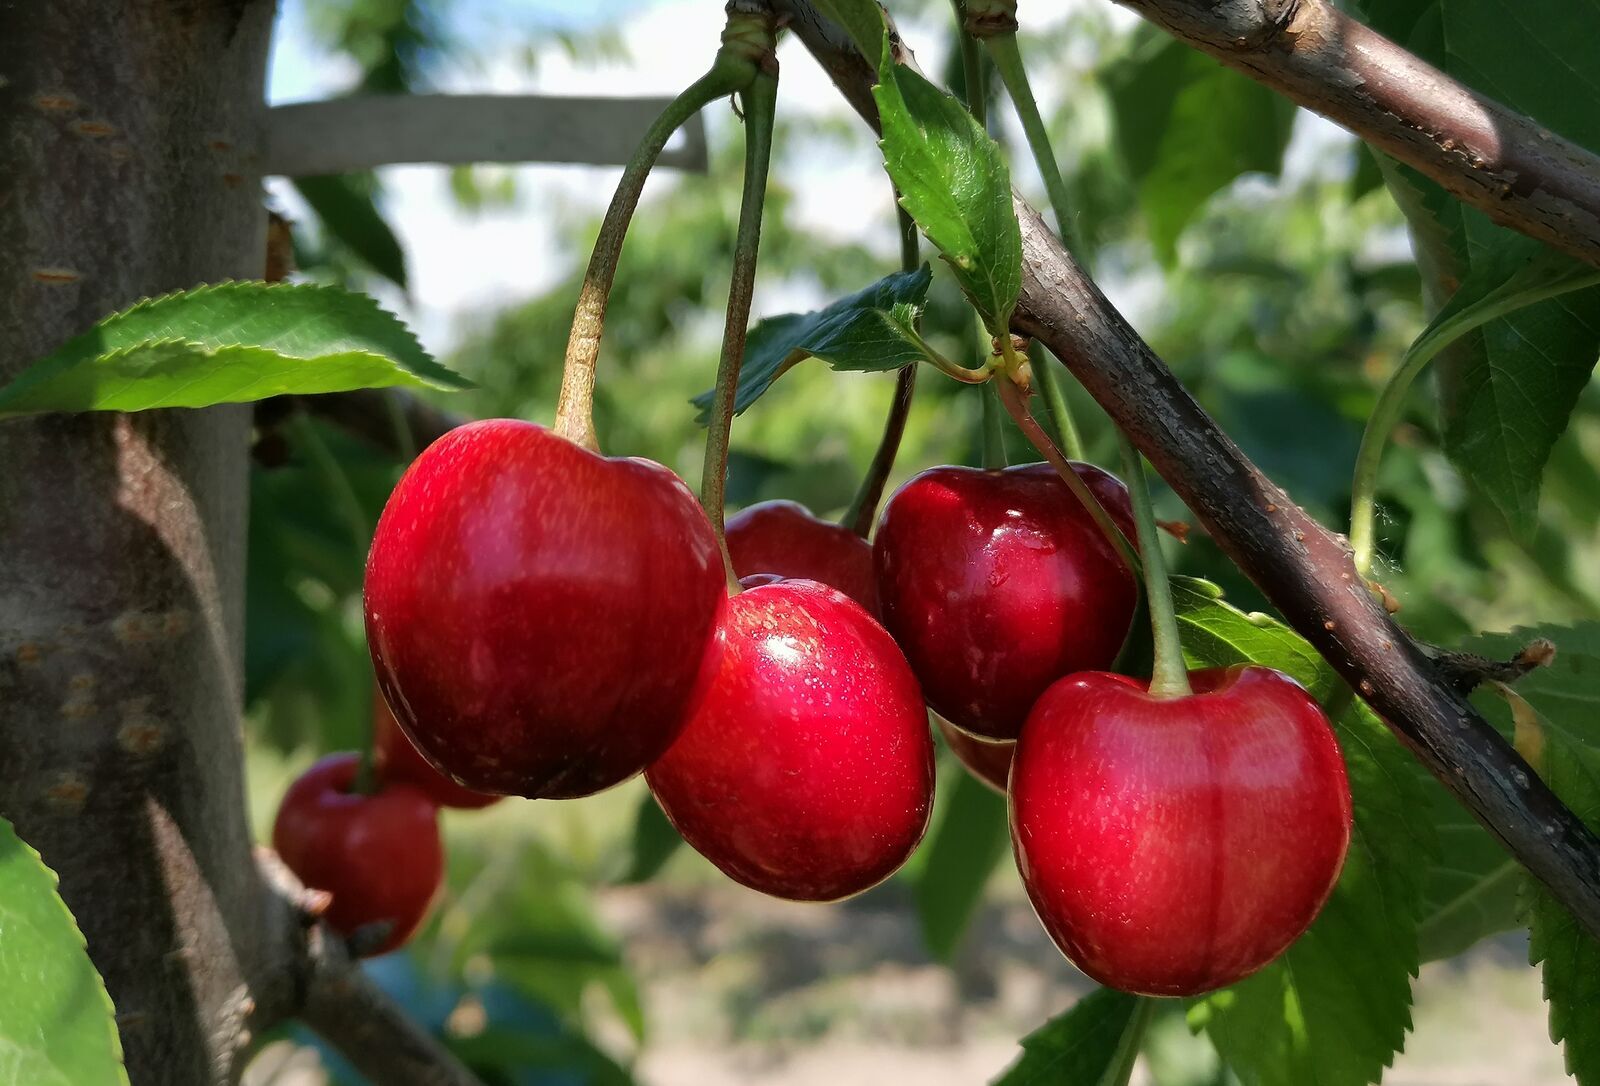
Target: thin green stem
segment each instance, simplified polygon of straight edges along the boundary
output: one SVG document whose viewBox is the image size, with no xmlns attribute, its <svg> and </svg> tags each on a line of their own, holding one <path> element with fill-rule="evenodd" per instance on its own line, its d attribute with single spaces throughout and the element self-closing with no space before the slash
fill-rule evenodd
<svg viewBox="0 0 1600 1086">
<path fill-rule="evenodd" d="M 841 523 L 863 539 L 868 537 L 902 440 L 915 390 L 917 366 L 914 362 L 898 371 L 894 395 L 878 447 Z M 901 270 L 913 271 L 921 264 L 916 223 L 896 200 L 896 205 L 901 251 Z"/>
<path fill-rule="evenodd" d="M 997 470 L 1007 467 L 1008 461 L 1004 440 L 1001 404 L 998 397 L 998 384 L 1006 380 L 1002 377 L 997 381 L 988 382 L 989 387 L 979 391 L 982 398 L 981 421 L 981 448 L 982 466 L 987 469 Z"/>
<path fill-rule="evenodd" d="M 1161 550 L 1159 533 L 1141 456 L 1130 440 L 1119 430 L 1126 482 L 1129 488 L 1140 552 L 1144 565 L 1144 580 L 1152 627 L 1154 651 L 1150 693 L 1157 698 L 1181 697 L 1192 693 L 1182 653 L 1180 636 L 1165 561 Z"/>
<path fill-rule="evenodd" d="M 1014 31 L 986 36 L 983 43 L 1005 87 L 1024 130 L 1028 145 L 1045 186 L 1056 222 L 1058 234 L 1069 250 L 1076 256 L 1081 252 L 1081 244 L 1072 225 L 1070 194 L 1054 154 L 1047 130 L 1032 92 Z"/>
<path fill-rule="evenodd" d="M 964 86 L 964 103 L 968 111 L 977 121 L 980 127 L 986 126 L 986 102 L 982 58 L 977 42 L 967 30 L 967 12 L 964 0 L 952 0 L 957 26 L 957 41 L 962 67 Z"/>
<path fill-rule="evenodd" d="M 1430 325 L 1412 344 L 1382 390 L 1364 429 L 1353 474 L 1350 540 L 1358 573 L 1368 577 L 1375 557 L 1375 517 L 1377 480 L 1382 456 L 1390 437 L 1404 410 L 1406 394 L 1429 361 L 1460 336 L 1504 315 L 1541 300 L 1596 284 L 1600 279 L 1600 271 L 1593 274 L 1552 281 L 1537 290 L 1510 290 L 1497 297 L 1491 296 Z"/>
<path fill-rule="evenodd" d="M 778 75 L 762 69 L 742 93 L 745 130 L 745 170 L 722 350 L 707 435 L 700 497 L 722 548 L 731 588 L 738 589 L 724 538 L 724 513 L 727 459 L 739 375 L 745 349 L 758 255 L 763 211 L 770 159 Z"/>
<path fill-rule="evenodd" d="M 1122 1033 L 1112 1060 L 1097 1086 L 1127 1086 L 1141 1050 L 1145 1033 L 1157 1007 L 1157 1000 L 1149 997 L 1139 997 L 1129 1020 Z"/>
<path fill-rule="evenodd" d="M 590 450 L 599 448 L 591 416 L 596 368 L 606 308 L 626 234 L 646 180 L 664 146 L 679 127 L 708 104 L 748 87 L 760 66 L 753 51 L 760 45 L 751 15 L 730 15 L 722 46 L 710 70 L 675 98 L 653 123 L 626 166 L 606 212 L 585 275 L 570 332 L 555 419 L 555 431 Z M 769 19 L 768 51 L 771 34 Z"/>
<path fill-rule="evenodd" d="M 1085 508 L 1129 570 L 1137 576 L 1142 567 L 1138 554 L 1119 527 L 1032 414 L 1027 405 L 1027 394 L 1006 376 L 998 376 L 993 383 L 1002 403 L 1024 434 L 1044 458 L 1056 471 Z"/>
<path fill-rule="evenodd" d="M 1086 457 L 1081 437 L 1073 416 L 1065 399 L 1064 391 L 1047 350 L 1040 348 L 1045 357 L 1038 358 L 1030 367 L 1034 382 L 1044 401 L 1047 416 L 1055 430 L 1064 451 L 1072 460 L 1084 461 Z"/>
</svg>

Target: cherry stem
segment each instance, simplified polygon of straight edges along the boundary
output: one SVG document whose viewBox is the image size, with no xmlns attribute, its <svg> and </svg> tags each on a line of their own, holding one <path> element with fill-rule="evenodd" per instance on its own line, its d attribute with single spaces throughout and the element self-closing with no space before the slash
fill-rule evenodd
<svg viewBox="0 0 1600 1086">
<path fill-rule="evenodd" d="M 846 514 L 841 520 L 842 525 L 864 539 L 869 537 L 876 513 L 899 450 L 915 391 L 917 367 L 914 363 L 903 367 L 898 371 L 894 395 L 878 447 Z M 901 249 L 901 267 L 903 271 L 915 271 L 920 265 L 917 227 L 914 220 L 896 201 Z"/>
<path fill-rule="evenodd" d="M 1147 1027 L 1154 1015 L 1157 1000 L 1149 997 L 1137 997 L 1137 1001 L 1119 1040 L 1113 1058 L 1096 1086 L 1128 1086 L 1142 1046 Z"/>
<path fill-rule="evenodd" d="M 1149 692 L 1156 698 L 1184 697 L 1193 693 L 1183 657 L 1178 625 L 1156 520 L 1141 456 L 1126 435 L 1119 430 L 1119 437 L 1141 555 L 1143 560 L 1146 597 L 1152 625 L 1154 654 Z"/>
<path fill-rule="evenodd" d="M 1001 405 L 998 394 L 998 382 L 991 381 L 988 388 L 980 390 L 982 401 L 981 426 L 981 449 L 982 465 L 985 469 L 996 470 L 1005 468 L 1008 464 L 1003 434 Z"/>
<path fill-rule="evenodd" d="M 592 415 L 595 374 L 607 304 L 627 231 L 647 179 L 661 151 L 676 130 L 708 104 L 748 87 L 765 57 L 771 57 L 773 30 L 770 17 L 730 12 L 718 54 L 710 70 L 681 93 L 654 121 L 626 166 L 606 212 L 584 278 L 569 337 L 555 419 L 554 431 L 579 445 L 598 451 Z"/>
<path fill-rule="evenodd" d="M 986 127 L 986 107 L 985 82 L 982 64 L 982 57 L 975 40 L 967 29 L 967 9 L 965 0 L 952 0 L 957 26 L 957 41 L 962 68 L 964 87 L 964 105 L 981 127 Z"/>
<path fill-rule="evenodd" d="M 723 342 L 705 448 L 701 499 L 721 547 L 731 591 L 738 592 L 738 580 L 733 570 L 724 535 L 724 514 L 727 460 L 739 375 L 744 355 L 757 265 L 764 203 L 770 159 L 777 87 L 775 61 L 771 71 L 761 69 L 741 95 L 745 122 L 745 170 Z"/>
<path fill-rule="evenodd" d="M 1072 467 L 1068 460 L 1033 416 L 1027 405 L 1027 393 L 1009 378 L 1002 376 L 993 381 L 1000 399 L 1023 433 L 1058 474 L 1088 512 L 1129 570 L 1137 577 L 1143 567 L 1132 545 L 1092 491 Z"/>
<path fill-rule="evenodd" d="M 1061 173 L 1022 61 L 1014 30 L 1007 29 L 985 34 L 980 38 L 1005 87 L 1024 130 L 1029 148 L 1045 186 L 1056 222 L 1057 234 L 1073 254 L 1081 253 L 1081 244 L 1072 228 L 1070 194 Z M 1058 380 L 1047 359 L 1042 359 L 1034 369 L 1047 414 L 1069 456 L 1082 460 L 1084 452 L 1079 432 Z M 1008 15 L 1005 11 L 980 13 L 984 19 L 999 19 L 1001 25 L 1015 26 L 1015 4 L 986 6 L 1010 9 Z M 974 26 L 973 20 L 968 19 L 969 30 Z"/>
</svg>

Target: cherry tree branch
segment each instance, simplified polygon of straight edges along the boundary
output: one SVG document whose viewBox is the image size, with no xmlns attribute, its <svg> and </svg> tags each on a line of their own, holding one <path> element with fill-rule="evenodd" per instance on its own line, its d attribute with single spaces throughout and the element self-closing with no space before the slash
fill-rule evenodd
<svg viewBox="0 0 1600 1086">
<path fill-rule="evenodd" d="M 1348 129 L 1362 139 L 1430 177 L 1458 199 L 1486 213 L 1492 220 L 1552 245 L 1589 264 L 1600 265 L 1600 157 L 1547 129 L 1532 119 L 1470 89 L 1324 0 L 1115 0 L 1185 42 Z"/>
<path fill-rule="evenodd" d="M 263 880 L 267 913 L 287 920 L 286 960 L 279 963 L 276 986 L 263 990 L 254 1014 L 268 1023 L 295 1016 L 336 1048 L 371 1082 L 394 1086 L 482 1086 L 480 1080 L 368 977 L 342 940 L 316 919 L 328 903 L 325 893 L 307 890 L 270 850 L 260 848 L 255 859 Z"/>
<path fill-rule="evenodd" d="M 1208 529 L 1223 551 L 1257 584 L 1288 621 L 1379 714 L 1396 735 L 1594 935 L 1600 936 L 1600 842 L 1448 681 L 1379 603 L 1356 572 L 1346 542 L 1318 524 L 1263 474 L 1219 428 L 1101 292 L 1029 205 L 1016 199 L 1023 240 L 1023 287 L 1012 328 L 1040 340 L 1060 357 Z M 870 92 L 876 74 L 839 29 L 820 15 L 808 0 L 782 0 L 792 27 L 869 124 L 877 120 Z"/>
</svg>

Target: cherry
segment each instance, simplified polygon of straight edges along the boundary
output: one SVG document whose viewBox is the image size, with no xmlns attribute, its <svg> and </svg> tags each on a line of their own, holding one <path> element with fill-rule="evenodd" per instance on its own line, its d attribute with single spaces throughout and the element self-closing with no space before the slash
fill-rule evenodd
<svg viewBox="0 0 1600 1086">
<path fill-rule="evenodd" d="M 686 721 L 701 672 L 716 663 L 707 657 L 725 593 L 719 548 L 710 524 L 689 489 L 667 469 L 648 460 L 602 457 L 529 422 L 493 420 L 460 426 L 424 451 L 397 484 L 377 527 L 365 577 L 367 631 L 380 685 L 403 730 L 426 758 L 456 782 L 475 791 L 560 799 L 595 793 L 630 777 L 665 751 Z"/>
<path fill-rule="evenodd" d="M 935 773 L 931 735 L 917 682 L 891 638 L 857 603 L 831 587 L 804 580 L 786 580 L 745 591 L 730 600 L 722 623 L 725 651 L 702 705 L 676 742 L 645 774 L 665 814 L 688 842 L 732 879 L 767 894 L 796 900 L 831 901 L 865 890 L 892 874 L 910 854 L 927 828 Z"/>
<path fill-rule="evenodd" d="M 1253 666 L 1190 673 L 1194 695 L 1156 699 L 1137 680 L 1105 673 L 1078 674 L 1054 684 L 1030 714 L 1019 741 L 1010 780 L 1011 831 L 1019 870 L 1038 915 L 1063 953 L 1090 977 L 1111 987 L 1150 995 L 1187 996 L 1232 984 L 1273 960 L 1311 924 L 1336 883 L 1350 838 L 1351 804 L 1344 764 L 1325 714 L 1305 690 L 1280 672 Z"/>
<path fill-rule="evenodd" d="M 372 795 L 352 793 L 360 756 L 347 752 L 322 758 L 292 783 L 281 802 L 273 828 L 273 847 L 289 869 L 308 887 L 329 892 L 333 897 L 324 918 L 335 931 L 347 936 L 376 923 L 390 925 L 381 945 L 365 950 L 368 955 L 384 954 L 405 944 L 426 916 L 442 884 L 444 859 L 437 822 L 437 808 L 424 792 L 408 784 L 389 783 Z"/>
<path fill-rule="evenodd" d="M 997 792 L 1005 795 L 1016 743 L 980 739 L 960 730 L 935 714 L 934 719 L 942 736 L 952 752 L 970 774 Z"/>
<path fill-rule="evenodd" d="M 871 545 L 845 527 L 816 518 L 804 505 L 791 501 L 766 501 L 748 507 L 726 521 L 725 535 L 734 570 L 741 577 L 761 573 L 775 573 L 787 578 L 809 579 L 837 588 L 876 616 L 878 609 Z"/>
<path fill-rule="evenodd" d="M 375 686 L 373 709 L 373 741 L 374 765 L 379 780 L 386 783 L 405 783 L 420 789 L 438 806 L 460 809 L 480 809 L 498 802 L 503 796 L 472 791 L 454 782 L 433 767 L 404 734 L 382 694 Z"/>
<path fill-rule="evenodd" d="M 1135 579 L 1079 501 L 1050 466 L 1038 463 L 998 471 L 946 466 L 926 470 L 903 485 L 884 507 L 873 547 L 883 621 L 904 651 L 933 709 L 959 728 L 988 739 L 1015 740 L 1032 705 L 1053 681 L 1077 671 L 1109 668 L 1129 631 L 1137 599 Z M 1131 540 L 1134 534 L 1127 490 L 1116 478 L 1088 464 L 1072 465 Z"/>
</svg>

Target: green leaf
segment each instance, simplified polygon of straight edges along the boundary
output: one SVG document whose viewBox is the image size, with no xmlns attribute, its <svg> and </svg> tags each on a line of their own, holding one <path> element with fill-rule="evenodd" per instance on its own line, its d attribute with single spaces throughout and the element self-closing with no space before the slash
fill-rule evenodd
<svg viewBox="0 0 1600 1086">
<path fill-rule="evenodd" d="M 1522 870 L 1505 850 L 1440 783 L 1428 776 L 1422 786 L 1427 793 L 1440 846 L 1439 858 L 1429 871 L 1424 890 L 1423 919 L 1418 930 L 1419 951 L 1424 962 L 1453 957 L 1483 939 L 1520 926 L 1519 892 L 1523 881 Z"/>
<path fill-rule="evenodd" d="M 1600 289 L 1588 289 L 1528 307 L 1464 337 L 1439 361 L 1438 380 L 1446 453 L 1520 536 L 1529 537 L 1535 527 L 1542 472 L 1600 352 Z M 1594 151 L 1600 151 L 1600 112 L 1592 108 L 1597 86 L 1588 45 L 1600 32 L 1600 5 L 1542 3 L 1533 14 L 1521 0 L 1405 0 L 1401 3 L 1366 1 L 1361 5 L 1376 27 L 1466 83 Z M 1527 246 L 1527 240 L 1453 199 L 1434 183 L 1407 169 L 1389 170 L 1390 186 L 1417 233 L 1419 255 L 1443 295 L 1454 281 L 1466 281 L 1478 268 L 1498 262 L 1502 248 Z"/>
<path fill-rule="evenodd" d="M 347 175 L 320 175 L 293 179 L 293 184 L 320 220 L 326 233 L 340 242 L 378 274 L 405 290 L 408 284 L 405 254 L 397 238 L 377 207 L 371 192 L 364 190 Z"/>
<path fill-rule="evenodd" d="M 1056 1017 L 1021 1040 L 1022 1056 L 993 1082 L 994 1086 L 1097 1086 L 1128 1055 L 1153 1005 L 1153 1001 L 1107 988 L 1100 988 L 1079 1000 L 1070 1010 Z"/>
<path fill-rule="evenodd" d="M 1000 149 L 959 102 L 907 67 L 895 64 L 885 38 L 874 95 L 880 114 L 885 167 L 900 193 L 901 204 L 950 265 L 961 288 L 993 334 L 1005 333 L 1021 287 L 1021 238 L 1012 200 L 1009 171 Z"/>
<path fill-rule="evenodd" d="M 1541 750 L 1531 761 L 1552 790 L 1590 827 L 1600 831 L 1600 623 L 1592 622 L 1575 627 L 1544 627 L 1475 639 L 1469 650 L 1494 657 L 1507 658 L 1535 637 L 1547 637 L 1558 646 L 1553 664 L 1519 680 L 1517 690 L 1539 714 Z M 1525 882 L 1527 916 L 1530 926 L 1529 962 L 1542 966 L 1551 1038 L 1563 1045 L 1567 1069 L 1582 1086 L 1600 1084 L 1600 984 L 1600 945 L 1542 885 L 1529 878 Z M 1477 699 L 1486 712 L 1503 719 L 1508 711 L 1488 694 Z"/>
<path fill-rule="evenodd" d="M 928 350 L 914 326 L 931 284 L 932 270 L 925 265 L 914 271 L 894 273 L 819 310 L 801 314 L 784 314 L 764 319 L 750 330 L 735 397 L 735 410 L 742 414 L 787 370 L 809 357 L 819 357 L 838 370 L 865 371 L 889 371 L 930 357 Z M 691 401 L 701 409 L 700 422 L 707 421 L 714 393 L 708 390 Z"/>
<path fill-rule="evenodd" d="M 685 842 L 663 813 L 651 794 L 646 793 L 641 799 L 636 813 L 633 833 L 622 869 L 613 881 L 621 886 L 646 882 L 653 878 Z"/>
<path fill-rule="evenodd" d="M 400 321 L 367 296 L 328 286 L 236 282 L 204 287 L 147 300 L 103 320 L 29 368 L 0 390 L 0 418 L 40 412 L 105 410 L 130 411 L 251 401 L 278 395 L 337 392 L 372 387 L 466 388 L 471 384 L 433 360 Z"/>
<path fill-rule="evenodd" d="M 1175 256 L 1177 239 L 1198 210 L 1216 192 L 1246 172 L 1278 173 L 1296 112 L 1292 102 L 1167 35 L 1147 32 L 1128 56 L 1112 66 L 1104 77 L 1113 109 L 1117 146 L 1136 186 L 1154 248 L 1162 261 L 1170 264 Z"/>
<path fill-rule="evenodd" d="M 1334 724 L 1349 775 L 1354 815 L 1351 845 L 1338 885 L 1315 923 L 1281 958 L 1237 984 L 1192 1002 L 1190 1025 L 1207 1031 L 1223 1059 L 1248 1086 L 1272 1086 L 1290 1082 L 1312 1086 L 1360 1086 L 1377 1081 L 1402 1046 L 1410 1023 L 1410 982 L 1418 967 L 1417 930 L 1426 864 L 1436 848 L 1425 810 L 1426 799 L 1411 759 L 1372 712 L 1357 704 Z M 1226 604 L 1207 583 L 1175 578 L 1174 594 L 1190 666 L 1222 666 L 1248 661 L 1282 670 L 1321 698 L 1332 690 L 1333 675 L 1305 640 L 1266 615 L 1247 615 Z"/>
<path fill-rule="evenodd" d="M 944 812 L 930 836 L 928 857 L 918 879 L 914 894 L 924 939 L 931 953 L 942 961 L 950 961 L 982 897 L 990 876 L 1009 850 L 1008 817 L 1005 800 L 963 770 L 955 773 Z"/>
<path fill-rule="evenodd" d="M 1187 662 L 1193 668 L 1226 666 L 1249 661 L 1280 670 L 1304 686 L 1319 701 L 1326 700 L 1338 680 L 1329 666 L 1307 642 L 1268 614 L 1240 612 L 1221 598 L 1221 589 L 1207 581 L 1182 576 L 1170 579 Z"/>
<path fill-rule="evenodd" d="M 885 25 L 882 12 L 875 0 L 816 0 L 815 6 L 832 20 L 843 28 L 864 57 L 869 59 L 878 55 L 885 35 Z"/>
<path fill-rule="evenodd" d="M 57 890 L 57 878 L 34 850 L 17 837 L 10 823 L 0 818 L 0 1049 L 5 1081 L 38 1086 L 77 1086 L 88 1083 L 128 1083 L 111 1000 L 87 953 L 84 939 Z"/>
</svg>

